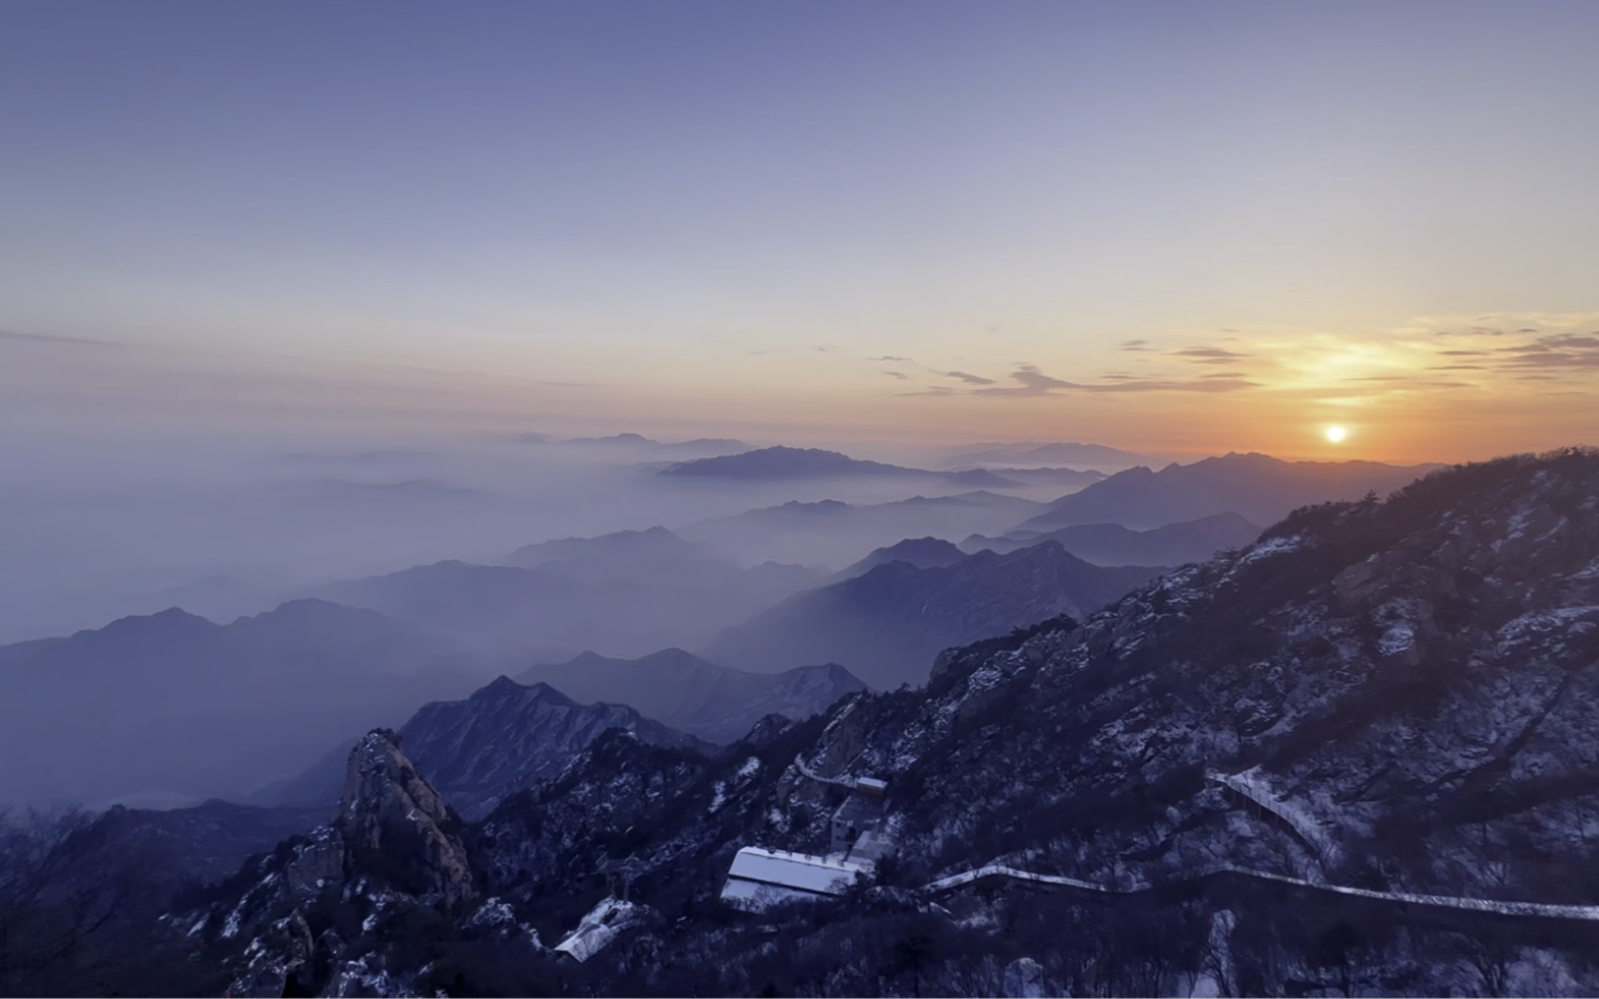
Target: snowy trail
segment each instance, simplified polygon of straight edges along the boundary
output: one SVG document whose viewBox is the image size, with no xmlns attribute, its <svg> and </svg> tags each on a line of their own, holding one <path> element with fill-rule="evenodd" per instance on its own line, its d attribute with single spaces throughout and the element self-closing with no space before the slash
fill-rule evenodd
<svg viewBox="0 0 1599 999">
<path fill-rule="evenodd" d="M 1599 921 L 1599 906 L 1567 905 L 1482 899 L 1463 897 L 1387 892 L 1321 883 L 1280 875 L 1222 865 L 1174 879 L 1164 884 L 1176 884 L 1225 873 L 1320 891 L 1379 900 L 1516 916 Z M 1157 886 L 1148 884 L 1128 889 L 1119 889 L 1057 875 L 1047 875 L 1001 865 L 990 865 L 930 882 L 920 890 L 925 893 L 938 893 L 990 878 L 1003 878 L 1025 882 L 1060 886 L 1110 895 L 1132 895 L 1152 890 Z"/>
<path fill-rule="evenodd" d="M 794 763 L 803 775 L 818 782 L 853 788 L 855 784 L 854 779 L 842 778 L 830 778 L 821 776 L 812 771 L 805 763 L 802 757 L 796 756 Z"/>
</svg>

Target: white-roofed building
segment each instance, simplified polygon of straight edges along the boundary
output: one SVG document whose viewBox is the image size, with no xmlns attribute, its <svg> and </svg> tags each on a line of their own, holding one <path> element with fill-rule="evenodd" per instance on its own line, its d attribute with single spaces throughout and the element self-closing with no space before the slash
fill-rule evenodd
<svg viewBox="0 0 1599 999">
<path fill-rule="evenodd" d="M 800 899 L 814 900 L 840 895 L 861 875 L 870 875 L 874 867 L 870 863 L 746 846 L 735 855 L 721 897 L 731 904 L 748 909 L 759 909 L 778 902 Z"/>
</svg>

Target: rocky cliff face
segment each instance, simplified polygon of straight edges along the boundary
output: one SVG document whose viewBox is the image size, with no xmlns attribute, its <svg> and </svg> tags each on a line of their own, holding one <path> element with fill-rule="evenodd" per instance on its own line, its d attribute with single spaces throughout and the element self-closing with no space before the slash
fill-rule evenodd
<svg viewBox="0 0 1599 999">
<path fill-rule="evenodd" d="M 582 706 L 544 683 L 525 686 L 502 676 L 463 701 L 429 703 L 419 710 L 401 729 L 407 750 L 421 770 L 462 814 L 478 819 L 508 794 L 558 774 L 575 756 L 610 728 L 623 729 L 654 745 L 711 747 L 643 716 L 627 705 L 601 703 Z"/>
<path fill-rule="evenodd" d="M 456 908 L 473 895 L 471 868 L 458 834 L 461 824 L 431 785 L 420 777 L 415 767 L 400 750 L 399 740 L 388 732 L 373 732 L 359 742 L 352 751 L 340 809 L 333 825 L 348 852 L 352 868 L 383 867 L 395 872 L 396 887 L 426 902 L 436 902 L 448 909 Z"/>
<path fill-rule="evenodd" d="M 579 753 L 608 729 L 617 728 L 636 733 L 644 740 L 659 745 L 692 745 L 708 751 L 713 747 L 643 716 L 627 705 L 604 703 L 581 705 L 542 682 L 524 685 L 502 676 L 463 700 L 429 702 L 416 711 L 400 732 L 408 756 L 419 771 L 459 814 L 478 819 L 508 794 L 558 774 Z M 335 763 L 346 754 L 331 754 L 303 774 L 272 789 L 276 799 L 298 803 L 339 800 L 348 769 Z"/>
<path fill-rule="evenodd" d="M 429 912 L 445 916 L 463 916 L 477 895 L 472 868 L 461 835 L 461 822 L 405 756 L 394 733 L 375 729 L 356 744 L 350 755 L 344 795 L 334 824 L 285 841 L 273 852 L 253 859 L 233 878 L 216 889 L 209 904 L 171 919 L 189 937 L 200 937 L 234 976 L 233 995 L 315 994 L 325 986 L 335 994 L 391 994 L 402 987 L 369 945 L 383 941 L 382 927 Z"/>
</svg>

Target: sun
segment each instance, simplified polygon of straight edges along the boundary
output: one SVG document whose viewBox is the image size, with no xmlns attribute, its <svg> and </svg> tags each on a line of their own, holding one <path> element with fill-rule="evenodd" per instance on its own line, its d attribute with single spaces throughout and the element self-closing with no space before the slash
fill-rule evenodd
<svg viewBox="0 0 1599 999">
<path fill-rule="evenodd" d="M 1328 441 L 1335 444 L 1341 443 L 1347 438 L 1348 434 L 1347 429 L 1341 426 L 1330 426 L 1325 429 L 1324 434 Z"/>
</svg>

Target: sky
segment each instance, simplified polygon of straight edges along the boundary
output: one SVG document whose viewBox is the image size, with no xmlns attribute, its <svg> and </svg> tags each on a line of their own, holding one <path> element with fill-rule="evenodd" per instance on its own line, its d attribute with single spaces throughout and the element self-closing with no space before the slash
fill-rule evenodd
<svg viewBox="0 0 1599 999">
<path fill-rule="evenodd" d="M 0 443 L 57 454 L 108 441 L 133 446 L 451 431 L 711 435 L 789 443 L 1081 440 L 1172 454 L 1259 450 L 1295 457 L 1450 461 L 1599 441 L 1599 59 L 1599 3 L 692 2 L 212 4 L 11 0 L 0 33 Z"/>
</svg>

